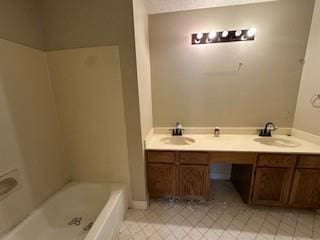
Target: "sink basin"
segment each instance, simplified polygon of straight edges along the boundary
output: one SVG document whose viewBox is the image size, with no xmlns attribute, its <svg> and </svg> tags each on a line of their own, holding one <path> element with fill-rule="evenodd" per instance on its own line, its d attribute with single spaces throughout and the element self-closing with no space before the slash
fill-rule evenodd
<svg viewBox="0 0 320 240">
<path fill-rule="evenodd" d="M 291 148 L 297 147 L 301 145 L 300 143 L 288 139 L 273 137 L 267 137 L 263 138 L 257 138 L 253 140 L 255 141 L 262 144 L 270 146 L 282 147 Z"/>
<path fill-rule="evenodd" d="M 166 137 L 161 139 L 161 142 L 168 145 L 190 145 L 194 143 L 195 143 L 195 139 L 189 137 L 177 136 L 173 136 L 171 137 Z"/>
</svg>

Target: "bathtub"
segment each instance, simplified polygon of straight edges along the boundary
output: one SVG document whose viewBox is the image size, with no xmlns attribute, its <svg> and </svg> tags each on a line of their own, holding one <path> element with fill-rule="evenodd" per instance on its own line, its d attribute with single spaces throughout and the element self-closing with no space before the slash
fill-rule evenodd
<svg viewBox="0 0 320 240">
<path fill-rule="evenodd" d="M 124 186 L 120 184 L 77 183 L 68 183 L 62 190 L 58 192 L 49 199 L 39 208 L 10 232 L 1 238 L 1 240 L 94 240 L 111 240 L 115 239 L 120 227 L 122 221 L 127 209 L 127 205 L 126 190 Z"/>
</svg>

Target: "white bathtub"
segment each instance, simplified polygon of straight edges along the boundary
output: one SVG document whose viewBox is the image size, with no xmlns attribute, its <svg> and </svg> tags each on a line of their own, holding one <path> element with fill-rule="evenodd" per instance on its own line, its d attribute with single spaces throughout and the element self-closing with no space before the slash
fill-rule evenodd
<svg viewBox="0 0 320 240">
<path fill-rule="evenodd" d="M 113 240 L 118 232 L 123 218 L 127 209 L 126 189 L 123 185 L 119 184 L 78 183 L 70 183 L 44 203 L 40 208 L 35 211 L 26 219 L 9 233 L 1 238 L 1 240 L 84 240 Z M 94 223 L 90 230 L 85 229 L 92 221 Z"/>
</svg>

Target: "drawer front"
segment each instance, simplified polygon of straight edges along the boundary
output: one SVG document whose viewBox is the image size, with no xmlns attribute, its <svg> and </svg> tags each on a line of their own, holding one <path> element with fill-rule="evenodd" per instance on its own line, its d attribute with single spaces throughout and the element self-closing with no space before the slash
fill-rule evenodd
<svg viewBox="0 0 320 240">
<path fill-rule="evenodd" d="M 208 153 L 206 152 L 179 152 L 179 162 L 182 164 L 187 164 L 204 165 L 208 165 Z"/>
<path fill-rule="evenodd" d="M 258 157 L 258 159 L 257 166 L 262 167 L 275 167 L 288 168 L 292 168 L 295 166 L 297 157 L 296 155 L 278 154 L 260 154 Z"/>
<path fill-rule="evenodd" d="M 298 161 L 297 168 L 314 169 L 320 169 L 320 155 L 300 155 Z"/>
<path fill-rule="evenodd" d="M 175 163 L 176 159 L 176 153 L 171 151 L 148 151 L 147 154 L 147 162 L 152 163 Z"/>
<path fill-rule="evenodd" d="M 242 164 L 254 164 L 256 157 L 256 153 L 236 152 L 211 152 L 209 158 L 211 163 L 223 163 Z"/>
</svg>

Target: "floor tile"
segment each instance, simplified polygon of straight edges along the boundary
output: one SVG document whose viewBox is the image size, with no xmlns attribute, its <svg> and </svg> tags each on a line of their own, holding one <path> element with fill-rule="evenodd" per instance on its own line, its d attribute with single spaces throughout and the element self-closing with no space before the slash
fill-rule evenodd
<svg viewBox="0 0 320 240">
<path fill-rule="evenodd" d="M 128 210 L 124 221 L 117 236 L 117 240 L 320 240 L 320 215 L 312 211 L 293 209 L 287 209 L 271 207 L 250 206 L 242 203 L 240 196 L 229 181 L 215 181 L 212 187 L 213 191 L 210 195 L 210 201 L 200 203 L 181 201 L 177 201 L 174 203 L 163 200 L 152 200 L 148 210 Z"/>
</svg>

